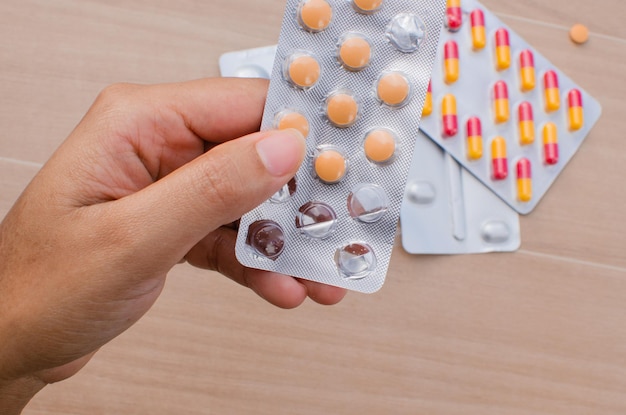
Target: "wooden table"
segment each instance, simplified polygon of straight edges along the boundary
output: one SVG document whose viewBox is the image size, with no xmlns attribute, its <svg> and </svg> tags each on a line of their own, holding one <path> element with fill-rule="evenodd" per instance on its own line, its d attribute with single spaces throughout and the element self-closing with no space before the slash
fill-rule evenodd
<svg viewBox="0 0 626 415">
<path fill-rule="evenodd" d="M 247 290 L 215 274 L 180 265 L 171 274 L 162 297 L 144 320 L 106 347 L 77 377 L 45 389 L 29 406 L 25 414 L 443 414 L 447 415 L 626 414 L 626 95 L 626 8 L 622 0 L 483 0 L 500 17 L 601 102 L 604 116 L 534 213 L 522 218 L 523 246 L 516 253 L 463 256 L 411 256 L 396 248 L 386 285 L 377 295 L 350 294 L 340 306 L 325 308 L 309 302 L 297 310 L 284 311 L 273 308 Z M 285 2 L 281 0 L 4 0 L 0 5 L 0 210 L 3 216 L 25 185 L 80 119 L 98 92 L 106 85 L 118 81 L 153 83 L 218 75 L 218 56 L 228 51 L 275 44 Z M 578 47 L 568 40 L 567 29 L 580 20 L 592 30 L 591 41 Z"/>
</svg>

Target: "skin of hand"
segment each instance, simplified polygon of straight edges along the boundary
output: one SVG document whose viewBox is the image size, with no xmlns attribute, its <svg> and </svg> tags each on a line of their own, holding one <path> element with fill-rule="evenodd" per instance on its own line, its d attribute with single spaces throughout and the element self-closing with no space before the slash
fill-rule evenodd
<svg viewBox="0 0 626 415">
<path fill-rule="evenodd" d="M 235 230 L 227 225 L 266 200 L 294 176 L 305 155 L 304 139 L 296 130 L 258 132 L 268 83 L 262 80 L 210 79 L 175 84 L 146 86 L 122 84 L 108 87 L 100 94 L 83 119 L 27 187 L 0 225 L 0 402 L 0 414 L 18 414 L 31 397 L 46 384 L 62 380 L 78 372 L 99 348 L 126 330 L 148 311 L 162 290 L 168 271 L 183 259 L 200 268 L 215 270 L 251 289 L 271 303 L 282 308 L 295 308 L 308 297 L 321 304 L 330 305 L 341 301 L 346 290 L 275 273 L 245 268 L 234 258 Z"/>
</svg>

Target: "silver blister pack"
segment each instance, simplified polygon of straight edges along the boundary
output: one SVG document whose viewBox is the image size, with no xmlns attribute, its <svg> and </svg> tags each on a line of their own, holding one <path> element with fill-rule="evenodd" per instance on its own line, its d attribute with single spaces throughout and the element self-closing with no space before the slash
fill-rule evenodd
<svg viewBox="0 0 626 415">
<path fill-rule="evenodd" d="M 408 252 L 414 254 L 468 254 L 494 252 L 506 252 L 518 250 L 521 242 L 519 215 L 464 168 L 453 158 L 421 132 L 416 143 L 401 213 L 401 234 L 403 248 Z"/>
<path fill-rule="evenodd" d="M 449 1 L 447 12 L 447 27 L 443 29 L 432 83 L 432 113 L 423 118 L 421 129 L 520 214 L 528 214 L 533 210 L 582 143 L 600 116 L 601 110 L 599 103 L 476 0 Z"/>
<path fill-rule="evenodd" d="M 237 258 L 245 266 L 282 273 L 366 293 L 376 292 L 383 285 L 387 272 L 411 158 L 445 13 L 445 0 L 288 0 L 285 13 L 261 128 L 267 129 L 306 124 L 305 132 L 307 143 L 307 158 L 293 180 L 271 199 L 244 216 L 241 220 L 236 249 Z"/>
</svg>

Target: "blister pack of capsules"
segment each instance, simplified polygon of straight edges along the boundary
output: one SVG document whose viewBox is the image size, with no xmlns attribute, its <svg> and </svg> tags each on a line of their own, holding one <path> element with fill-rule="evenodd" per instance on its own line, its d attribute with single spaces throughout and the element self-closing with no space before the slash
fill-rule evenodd
<svg viewBox="0 0 626 415">
<path fill-rule="evenodd" d="M 513 251 L 518 249 L 521 241 L 519 215 L 479 181 L 447 153 L 425 135 L 420 134 L 415 144 L 404 201 L 401 210 L 402 247 L 411 254 L 465 254 Z M 228 77 L 270 78 L 276 50 L 276 45 L 230 52 L 221 55 L 219 62 L 221 76 Z"/>
<path fill-rule="evenodd" d="M 446 26 L 442 33 L 436 65 L 432 81 L 432 113 L 425 113 L 420 128 L 519 213 L 524 214 L 531 212 L 577 150 L 601 114 L 599 103 L 478 2 L 474 0 L 448 0 Z"/>
<path fill-rule="evenodd" d="M 236 248 L 237 259 L 245 266 L 278 272 L 366 293 L 376 292 L 383 285 L 389 263 L 408 171 L 445 12 L 445 0 L 288 0 L 282 26 L 261 128 L 297 128 L 306 136 L 308 156 L 294 179 L 272 198 L 241 218 Z"/>
<path fill-rule="evenodd" d="M 519 215 L 463 167 L 448 153 L 421 132 L 417 141 L 408 178 L 405 197 L 401 211 L 401 235 L 403 248 L 408 252 L 414 254 L 468 254 L 492 252 L 506 252 L 518 250 L 521 242 Z"/>
</svg>

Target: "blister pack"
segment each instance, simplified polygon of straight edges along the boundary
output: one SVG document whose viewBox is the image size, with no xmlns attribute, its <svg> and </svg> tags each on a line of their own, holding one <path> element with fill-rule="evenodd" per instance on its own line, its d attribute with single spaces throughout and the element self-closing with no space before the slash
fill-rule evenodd
<svg viewBox="0 0 626 415">
<path fill-rule="evenodd" d="M 414 254 L 467 254 L 493 252 L 506 252 L 518 250 L 521 242 L 519 215 L 463 167 L 450 155 L 421 132 L 416 143 L 407 184 L 405 197 L 401 211 L 401 235 L 403 248 L 408 252 Z"/>
<path fill-rule="evenodd" d="M 262 123 L 262 129 L 290 127 L 299 129 L 306 135 L 308 156 L 296 176 L 284 189 L 241 219 L 236 248 L 237 259 L 245 266 L 273 271 L 366 293 L 376 292 L 383 285 L 389 263 L 411 158 L 445 13 L 445 0 L 288 0 L 282 26 Z"/>
<path fill-rule="evenodd" d="M 531 212 L 577 150 L 602 113 L 599 103 L 478 2 L 473 0 L 448 0 L 446 28 L 442 31 L 437 60 L 432 81 L 432 105 L 427 107 L 420 128 L 513 208 L 524 215 Z"/>
<path fill-rule="evenodd" d="M 422 132 L 416 141 L 408 178 L 407 189 L 401 210 L 402 246 L 408 252 L 414 254 L 464 254 L 513 251 L 518 249 L 521 241 L 519 215 Z M 224 53 L 219 59 L 220 74 L 225 77 L 246 77 L 269 78 L 277 46 L 270 46 Z"/>
</svg>

